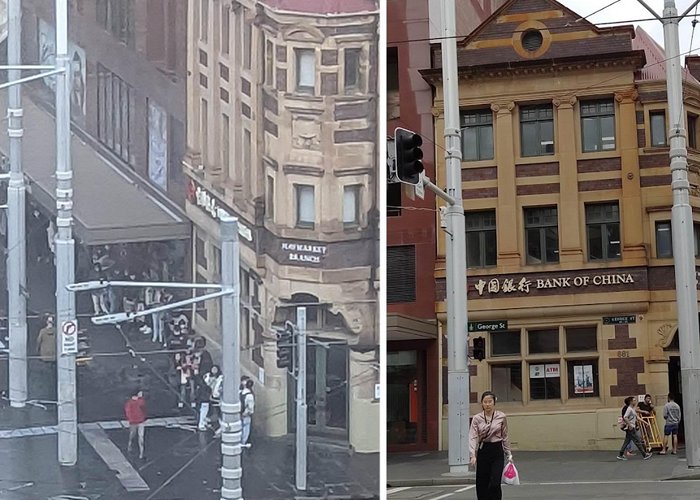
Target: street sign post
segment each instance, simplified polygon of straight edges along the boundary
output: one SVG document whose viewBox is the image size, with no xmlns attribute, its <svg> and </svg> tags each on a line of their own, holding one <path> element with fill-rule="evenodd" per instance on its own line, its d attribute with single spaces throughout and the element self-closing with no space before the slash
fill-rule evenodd
<svg viewBox="0 0 700 500">
<path fill-rule="evenodd" d="M 61 326 L 62 342 L 61 356 L 75 354 L 78 352 L 78 341 L 77 337 L 78 328 L 75 320 L 64 321 Z"/>
<path fill-rule="evenodd" d="M 623 315 L 620 316 L 603 317 L 603 325 L 617 325 L 632 324 L 636 323 L 636 315 Z"/>
<path fill-rule="evenodd" d="M 508 320 L 493 320 L 491 321 L 468 321 L 468 332 L 491 332 L 504 331 L 508 329 Z"/>
</svg>

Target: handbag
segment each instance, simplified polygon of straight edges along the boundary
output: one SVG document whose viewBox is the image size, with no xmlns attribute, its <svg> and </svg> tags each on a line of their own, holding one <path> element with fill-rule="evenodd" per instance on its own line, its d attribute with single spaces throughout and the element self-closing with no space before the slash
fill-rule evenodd
<svg viewBox="0 0 700 500">
<path fill-rule="evenodd" d="M 510 485 L 520 485 L 519 475 L 517 469 L 513 463 L 509 462 L 504 468 L 502 476 L 502 483 Z"/>
</svg>

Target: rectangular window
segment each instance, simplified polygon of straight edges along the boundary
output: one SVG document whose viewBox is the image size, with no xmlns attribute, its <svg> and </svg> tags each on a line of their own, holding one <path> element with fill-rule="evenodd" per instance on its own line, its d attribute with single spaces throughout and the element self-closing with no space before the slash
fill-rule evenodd
<svg viewBox="0 0 700 500">
<path fill-rule="evenodd" d="M 508 331 L 504 332 L 492 333 L 490 336 L 491 350 L 491 354 L 493 357 L 500 356 L 509 356 L 520 355 L 521 351 L 521 335 L 520 331 Z"/>
<path fill-rule="evenodd" d="M 387 216 L 401 216 L 402 191 L 402 183 L 387 183 L 386 187 L 387 191 Z"/>
<path fill-rule="evenodd" d="M 496 235 L 496 215 L 495 210 L 478 212 L 465 212 L 467 264 L 468 268 L 478 268 L 496 265 L 497 258 Z"/>
<path fill-rule="evenodd" d="M 615 111 L 614 100 L 582 101 L 580 105 L 581 118 L 582 140 L 583 152 L 607 151 L 614 150 L 616 146 L 615 139 Z"/>
<path fill-rule="evenodd" d="M 494 158 L 493 145 L 493 116 L 491 110 L 480 110 L 461 112 L 462 146 L 463 161 L 489 160 Z"/>
<path fill-rule="evenodd" d="M 523 157 L 549 155 L 554 155 L 554 149 L 553 109 L 551 104 L 545 105 L 524 106 L 520 107 L 521 147 L 521 153 Z"/>
<path fill-rule="evenodd" d="M 387 296 L 387 303 L 414 302 L 416 298 L 416 266 L 415 245 L 405 245 L 401 246 L 387 246 Z"/>
<path fill-rule="evenodd" d="M 362 49 L 345 49 L 344 54 L 345 61 L 344 62 L 344 84 L 346 93 L 349 92 L 361 90 L 360 73 L 360 66 Z"/>
<path fill-rule="evenodd" d="M 315 51 L 312 49 L 295 49 L 296 61 L 296 88 L 298 92 L 309 93 L 313 93 L 315 85 L 315 62 L 316 64 Z"/>
<path fill-rule="evenodd" d="M 252 20 L 247 18 L 244 14 L 242 17 L 242 22 L 244 23 L 243 36 L 243 65 L 245 69 L 251 69 L 252 49 Z"/>
<path fill-rule="evenodd" d="M 208 103 L 205 99 L 201 99 L 200 104 L 200 113 L 201 151 L 203 161 L 206 162 L 208 153 Z"/>
<path fill-rule="evenodd" d="M 197 265 L 203 268 L 203 269 L 207 269 L 208 263 L 206 252 L 205 242 L 197 235 L 195 246 L 196 261 Z"/>
<path fill-rule="evenodd" d="M 208 39 L 209 23 L 209 0 L 200 0 L 200 40 L 206 43 Z"/>
<path fill-rule="evenodd" d="M 649 113 L 650 123 L 650 127 L 651 147 L 663 147 L 667 145 L 666 134 L 665 111 L 655 111 Z"/>
<path fill-rule="evenodd" d="M 135 107 L 135 95 L 132 87 L 105 67 L 98 63 L 97 67 L 98 87 L 97 91 L 98 105 L 98 138 L 104 145 L 128 164 L 132 166 L 131 149 L 131 123 L 132 111 Z"/>
<path fill-rule="evenodd" d="M 491 366 L 492 389 L 498 396 L 499 402 L 522 402 L 523 397 L 522 388 L 523 390 L 522 379 L 522 367 L 521 363 L 512 363 L 514 364 L 496 365 Z"/>
<path fill-rule="evenodd" d="M 525 208 L 525 225 L 526 237 L 527 259 L 528 264 L 554 263 L 559 262 L 557 207 L 543 207 L 541 208 Z"/>
<path fill-rule="evenodd" d="M 615 260 L 621 258 L 620 232 L 620 225 L 619 208 L 617 203 L 605 203 L 601 204 L 592 204 L 586 205 L 586 222 L 589 256 L 589 260 Z"/>
<path fill-rule="evenodd" d="M 222 166 L 227 174 L 230 166 L 230 126 L 228 114 L 222 113 L 222 145 L 221 149 L 222 159 Z"/>
<path fill-rule="evenodd" d="M 599 397 L 598 359 L 588 359 L 584 360 L 567 360 L 568 384 L 568 394 L 570 398 Z"/>
<path fill-rule="evenodd" d="M 343 194 L 343 222 L 344 226 L 357 226 L 359 223 L 359 212 L 360 190 L 360 185 L 354 185 L 352 186 L 345 186 Z"/>
<path fill-rule="evenodd" d="M 266 43 L 265 70 L 265 83 L 270 86 L 274 86 L 274 61 L 275 56 L 274 52 L 275 50 L 273 42 L 267 39 Z"/>
<path fill-rule="evenodd" d="M 96 19 L 100 26 L 111 33 L 117 39 L 129 46 L 132 46 L 134 42 L 134 0 L 97 0 L 96 9 Z"/>
<path fill-rule="evenodd" d="M 671 221 L 657 221 L 655 225 L 656 243 L 656 254 L 657 258 L 669 258 L 673 256 L 672 237 L 672 232 Z"/>
<path fill-rule="evenodd" d="M 399 68 L 398 47 L 387 47 L 387 67 L 386 71 L 387 87 L 387 120 L 395 119 L 400 117 Z"/>
<path fill-rule="evenodd" d="M 225 3 L 222 5 L 221 24 L 220 50 L 222 54 L 229 54 L 230 48 L 230 4 Z"/>
<path fill-rule="evenodd" d="M 308 185 L 295 185 L 296 191 L 296 197 L 297 227 L 313 229 L 315 222 L 315 207 L 314 186 Z"/>
<path fill-rule="evenodd" d="M 272 176 L 268 176 L 267 179 L 266 204 L 266 212 L 269 219 L 274 219 L 274 179 Z"/>
<path fill-rule="evenodd" d="M 597 330 L 595 326 L 589 326 L 587 327 L 568 327 L 565 329 L 566 339 L 566 348 L 567 352 L 597 351 Z"/>
<path fill-rule="evenodd" d="M 537 400 L 560 399 L 561 395 L 560 365 L 558 361 L 542 362 L 529 364 L 530 390 L 530 396 L 532 400 Z"/>
<path fill-rule="evenodd" d="M 559 333 L 558 329 L 543 329 L 541 330 L 532 330 L 528 331 L 528 350 L 529 354 L 538 354 L 559 353 Z"/>
<path fill-rule="evenodd" d="M 697 139 L 698 129 L 697 124 L 698 120 L 698 116 L 690 113 L 688 115 L 688 130 L 687 134 L 688 140 L 688 148 L 697 149 Z"/>
<path fill-rule="evenodd" d="M 251 159 L 252 145 L 252 138 L 251 131 L 247 129 L 242 130 L 244 134 L 243 141 L 243 156 L 242 181 L 244 190 L 249 189 L 250 181 L 250 173 L 253 168 Z"/>
</svg>

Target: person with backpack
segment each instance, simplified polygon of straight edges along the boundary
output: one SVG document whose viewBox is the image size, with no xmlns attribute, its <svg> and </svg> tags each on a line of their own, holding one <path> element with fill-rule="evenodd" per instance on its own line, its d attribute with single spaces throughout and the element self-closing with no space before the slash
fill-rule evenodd
<svg viewBox="0 0 700 500">
<path fill-rule="evenodd" d="M 252 415 L 254 414 L 255 400 L 252 390 L 254 383 L 250 378 L 245 381 L 245 388 L 240 392 L 241 408 L 242 434 L 241 445 L 246 445 L 249 439 L 250 435 L 252 420 Z"/>
<path fill-rule="evenodd" d="M 617 457 L 618 460 L 627 460 L 624 453 L 630 442 L 634 442 L 634 443 L 642 454 L 644 460 L 651 458 L 652 454 L 645 450 L 637 432 L 637 414 L 636 409 L 637 403 L 636 398 L 631 398 L 631 399 L 623 417 L 622 425 L 625 432 L 625 439 Z"/>
<path fill-rule="evenodd" d="M 668 449 L 668 439 L 671 435 L 671 443 L 672 449 L 671 454 L 677 454 L 678 444 L 678 431 L 682 416 L 682 413 L 679 405 L 675 402 L 673 393 L 669 393 L 667 398 L 668 402 L 664 405 L 663 412 L 663 416 L 665 420 L 662 450 L 659 454 L 661 455 L 665 455 Z"/>
</svg>

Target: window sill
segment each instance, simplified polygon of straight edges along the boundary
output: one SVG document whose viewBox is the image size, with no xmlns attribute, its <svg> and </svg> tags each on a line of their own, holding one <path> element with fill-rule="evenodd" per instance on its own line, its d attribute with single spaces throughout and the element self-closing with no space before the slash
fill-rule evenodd
<svg viewBox="0 0 700 500">
<path fill-rule="evenodd" d="M 524 157 L 517 157 L 515 160 L 515 166 L 522 165 L 532 164 L 549 163 L 558 163 L 560 160 L 558 154 L 553 154 L 551 155 L 530 156 Z"/>
<path fill-rule="evenodd" d="M 461 164 L 461 168 L 475 168 L 492 167 L 496 167 L 497 163 L 495 159 L 490 159 L 488 160 L 462 160 Z"/>
<path fill-rule="evenodd" d="M 621 157 L 621 150 L 617 148 L 613 150 L 594 152 L 580 152 L 577 157 L 577 160 L 600 159 L 603 158 L 610 158 Z"/>
<path fill-rule="evenodd" d="M 667 153 L 671 150 L 669 146 L 647 146 L 642 149 L 643 154 L 652 154 Z"/>
</svg>

